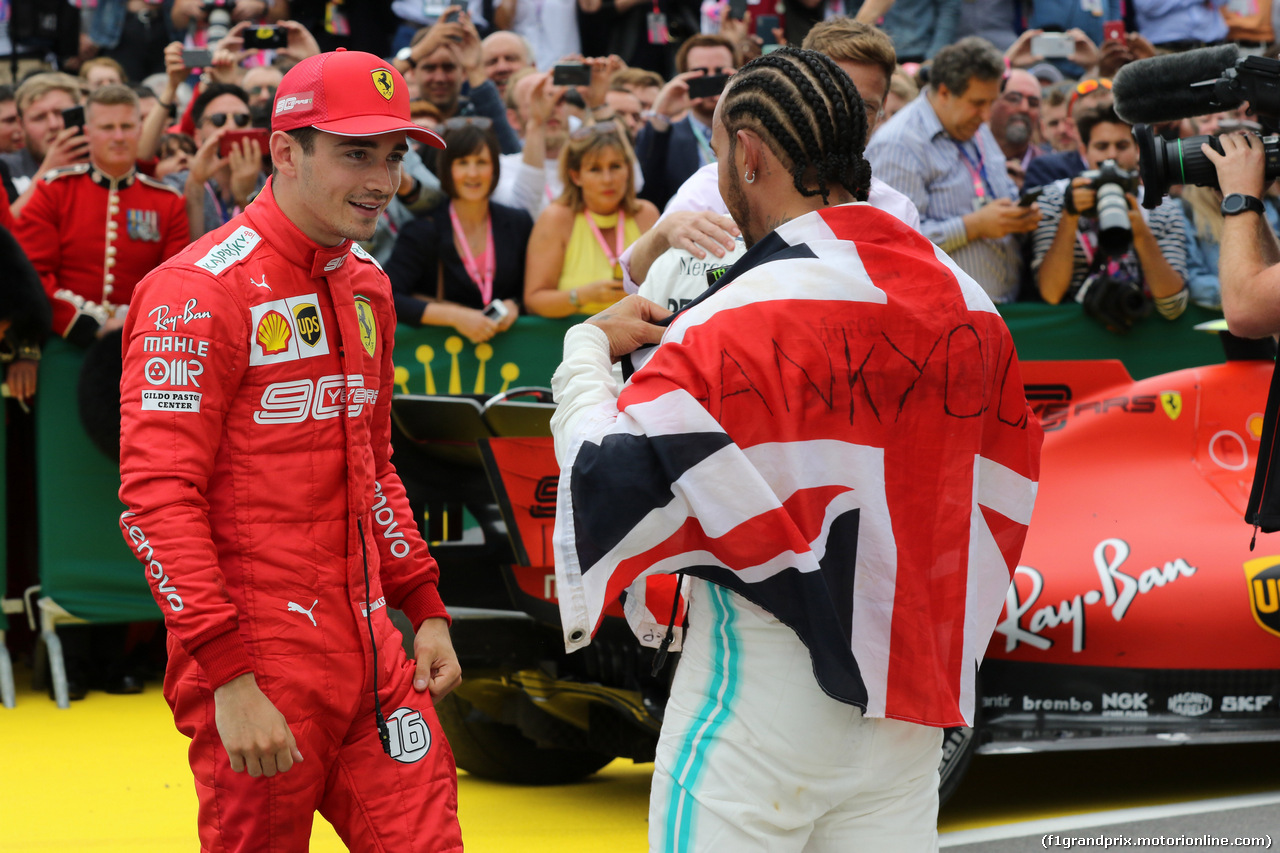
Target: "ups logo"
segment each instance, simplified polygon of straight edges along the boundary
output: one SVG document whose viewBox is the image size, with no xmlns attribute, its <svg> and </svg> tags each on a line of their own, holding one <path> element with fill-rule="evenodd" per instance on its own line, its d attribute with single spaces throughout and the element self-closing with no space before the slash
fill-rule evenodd
<svg viewBox="0 0 1280 853">
<path fill-rule="evenodd" d="M 314 348 L 323 337 L 323 329 L 317 307 L 312 304 L 303 304 L 296 306 L 293 310 L 297 331 L 301 339 L 309 346 Z"/>
<path fill-rule="evenodd" d="M 1261 628 L 1280 637 L 1280 556 L 1271 556 L 1247 561 L 1244 565 L 1253 616 Z"/>
</svg>

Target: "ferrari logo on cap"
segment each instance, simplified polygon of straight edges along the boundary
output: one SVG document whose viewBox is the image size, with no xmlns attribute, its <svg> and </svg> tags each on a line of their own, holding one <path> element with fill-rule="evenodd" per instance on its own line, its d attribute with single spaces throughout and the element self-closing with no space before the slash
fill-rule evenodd
<svg viewBox="0 0 1280 853">
<path fill-rule="evenodd" d="M 386 67 L 370 72 L 376 89 L 388 102 L 393 98 L 395 89 L 393 78 L 390 71 Z"/>
<path fill-rule="evenodd" d="M 1246 561 L 1243 565 L 1249 590 L 1249 598 L 1254 618 L 1258 625 L 1265 631 L 1280 636 L 1280 557 L 1270 556 Z"/>
<path fill-rule="evenodd" d="M 1171 420 L 1176 420 L 1182 412 L 1182 398 L 1180 392 L 1174 391 L 1165 391 L 1160 394 L 1160 401 L 1164 411 Z"/>
<path fill-rule="evenodd" d="M 374 312 L 366 297 L 356 294 L 354 302 L 359 328 L 361 341 L 366 351 L 371 357 L 375 355 L 377 336 Z"/>
</svg>

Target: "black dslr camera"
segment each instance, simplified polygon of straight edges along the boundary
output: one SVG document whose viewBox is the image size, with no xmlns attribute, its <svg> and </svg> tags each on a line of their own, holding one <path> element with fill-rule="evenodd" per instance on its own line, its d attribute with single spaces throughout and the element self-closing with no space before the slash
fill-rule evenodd
<svg viewBox="0 0 1280 853">
<path fill-rule="evenodd" d="M 1201 152 L 1201 145 L 1206 143 L 1219 153 L 1223 153 L 1217 137 L 1202 135 L 1181 139 L 1162 139 L 1147 124 L 1135 124 L 1134 131 L 1140 154 L 1140 169 L 1146 192 L 1142 205 L 1153 210 L 1172 186 L 1187 184 L 1219 188 L 1215 165 Z M 1280 115 L 1280 60 L 1244 55 L 1217 78 L 1200 81 L 1192 85 L 1192 89 L 1212 91 L 1211 103 L 1220 110 L 1229 110 L 1247 102 L 1250 114 L 1256 117 L 1261 125 L 1273 134 L 1280 126 L 1276 118 Z M 1280 176 L 1280 136 L 1270 135 L 1262 137 L 1265 154 L 1265 179 L 1268 183 Z"/>
<path fill-rule="evenodd" d="M 1096 200 L 1094 209 L 1077 211 L 1072 210 L 1071 193 L 1075 186 L 1069 186 L 1064 201 L 1068 209 L 1075 213 L 1096 216 L 1098 223 L 1099 249 L 1109 257 L 1115 257 L 1127 250 L 1132 243 L 1132 231 L 1126 194 L 1137 192 L 1139 181 L 1137 173 L 1120 168 L 1114 160 L 1107 160 L 1097 169 L 1084 172 L 1078 176 L 1089 180 L 1088 188 L 1096 191 Z"/>
<path fill-rule="evenodd" d="M 207 25 L 207 41 L 211 49 L 218 42 L 227 36 L 232 23 L 231 18 L 231 12 L 234 7 L 234 0 L 204 0 L 202 7 L 205 14 Z"/>
<path fill-rule="evenodd" d="M 1118 167 L 1114 160 L 1107 160 L 1098 169 L 1085 172 L 1080 176 L 1089 180 L 1088 187 L 1096 191 L 1095 208 L 1078 213 L 1097 216 L 1098 250 L 1089 274 L 1076 296 L 1086 314 L 1111 331 L 1119 333 L 1126 331 L 1150 313 L 1151 304 L 1140 282 L 1135 279 L 1131 266 L 1112 262 L 1123 256 L 1132 244 L 1133 236 L 1126 193 L 1136 193 L 1139 183 L 1138 174 Z M 1067 189 L 1066 203 L 1070 208 L 1070 185 Z"/>
</svg>

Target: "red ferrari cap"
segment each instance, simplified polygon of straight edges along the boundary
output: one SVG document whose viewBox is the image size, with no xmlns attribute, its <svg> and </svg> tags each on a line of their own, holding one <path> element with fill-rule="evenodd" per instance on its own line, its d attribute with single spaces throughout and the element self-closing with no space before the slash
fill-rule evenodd
<svg viewBox="0 0 1280 853">
<path fill-rule="evenodd" d="M 396 131 L 404 131 L 412 138 L 437 148 L 444 148 L 445 144 L 439 135 L 410 121 L 408 86 L 400 73 L 389 63 L 372 54 L 340 48 L 335 51 L 318 54 L 301 61 L 286 74 L 278 88 L 274 104 L 272 130 L 286 131 L 309 126 L 325 132 L 346 136 L 370 136 Z"/>
</svg>

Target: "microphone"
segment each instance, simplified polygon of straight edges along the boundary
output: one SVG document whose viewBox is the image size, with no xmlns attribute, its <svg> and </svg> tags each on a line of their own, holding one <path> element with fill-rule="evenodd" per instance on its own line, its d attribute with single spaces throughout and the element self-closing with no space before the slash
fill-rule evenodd
<svg viewBox="0 0 1280 853">
<path fill-rule="evenodd" d="M 1146 123 L 1153 124 L 1217 112 L 1229 105 L 1217 103 L 1214 85 L 1192 86 L 1220 79 L 1226 70 L 1234 67 L 1240 56 L 1239 49 L 1234 43 L 1141 60 L 1124 65 L 1114 78 L 1112 89 L 1116 114 L 1130 124 Z"/>
</svg>

